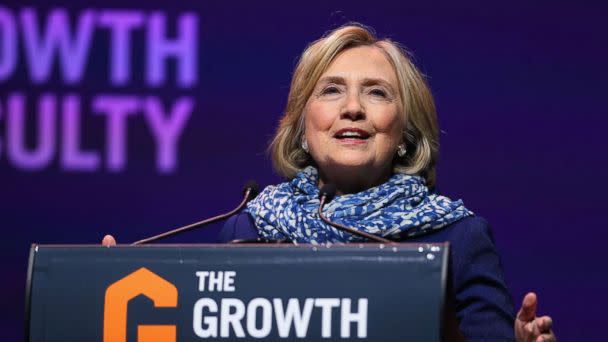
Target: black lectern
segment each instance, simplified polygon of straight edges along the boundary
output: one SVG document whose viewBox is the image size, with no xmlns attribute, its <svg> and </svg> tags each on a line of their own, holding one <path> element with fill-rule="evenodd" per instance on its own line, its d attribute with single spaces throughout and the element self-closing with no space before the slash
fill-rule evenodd
<svg viewBox="0 0 608 342">
<path fill-rule="evenodd" d="M 30 341 L 102 341 L 106 342 L 197 341 L 302 340 L 439 341 L 446 280 L 448 244 L 357 244 L 324 246 L 304 245 L 261 245 L 160 245 L 103 247 L 97 246 L 65 246 L 33 245 L 30 254 L 27 291 L 26 338 Z"/>
</svg>

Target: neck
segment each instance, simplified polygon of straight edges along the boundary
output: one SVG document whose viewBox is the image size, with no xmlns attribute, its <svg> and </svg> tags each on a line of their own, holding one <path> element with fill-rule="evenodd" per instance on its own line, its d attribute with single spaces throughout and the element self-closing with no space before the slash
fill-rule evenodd
<svg viewBox="0 0 608 342">
<path fill-rule="evenodd" d="M 341 195 L 357 193 L 379 185 L 387 181 L 391 175 L 391 169 L 380 172 L 369 172 L 365 170 L 352 171 L 344 170 L 335 170 L 331 171 L 325 170 L 319 170 L 319 188 L 326 184 L 334 184 L 336 187 L 336 194 Z"/>
</svg>

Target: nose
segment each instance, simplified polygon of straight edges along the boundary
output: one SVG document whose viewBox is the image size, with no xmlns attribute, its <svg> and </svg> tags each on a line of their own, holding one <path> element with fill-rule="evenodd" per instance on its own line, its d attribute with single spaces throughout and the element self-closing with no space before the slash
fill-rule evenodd
<svg viewBox="0 0 608 342">
<path fill-rule="evenodd" d="M 365 108 L 362 102 L 358 93 L 350 93 L 346 98 L 341 113 L 340 117 L 343 119 L 347 119 L 355 121 L 359 120 L 363 120 L 365 117 Z"/>
</svg>

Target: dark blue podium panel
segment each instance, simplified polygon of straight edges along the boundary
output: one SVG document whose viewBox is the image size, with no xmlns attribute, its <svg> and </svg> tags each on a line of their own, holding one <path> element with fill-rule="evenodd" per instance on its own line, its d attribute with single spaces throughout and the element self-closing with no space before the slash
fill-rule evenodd
<svg viewBox="0 0 608 342">
<path fill-rule="evenodd" d="M 190 245 L 119 246 L 110 248 L 96 246 L 52 246 L 34 245 L 31 252 L 28 279 L 27 318 L 27 336 L 30 341 L 85 341 L 124 342 L 227 340 L 310 340 L 439 341 L 446 278 L 447 244 L 332 245 L 330 246 L 294 245 Z"/>
</svg>

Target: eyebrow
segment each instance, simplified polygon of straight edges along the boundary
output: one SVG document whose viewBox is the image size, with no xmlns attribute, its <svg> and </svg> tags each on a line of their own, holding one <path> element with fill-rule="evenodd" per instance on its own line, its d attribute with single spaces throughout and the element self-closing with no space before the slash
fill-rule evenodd
<svg viewBox="0 0 608 342">
<path fill-rule="evenodd" d="M 326 76 L 319 79 L 318 84 L 323 84 L 323 83 L 327 84 L 332 83 L 340 84 L 344 84 L 346 83 L 343 77 L 335 76 Z"/>
<path fill-rule="evenodd" d="M 395 90 L 391 84 L 385 80 L 381 78 L 364 78 L 362 81 L 363 86 L 381 85 L 387 88 L 394 94 Z M 340 76 L 327 76 L 321 78 L 318 83 L 326 83 L 324 84 L 332 83 L 344 85 L 346 82 L 344 78 Z"/>
</svg>

